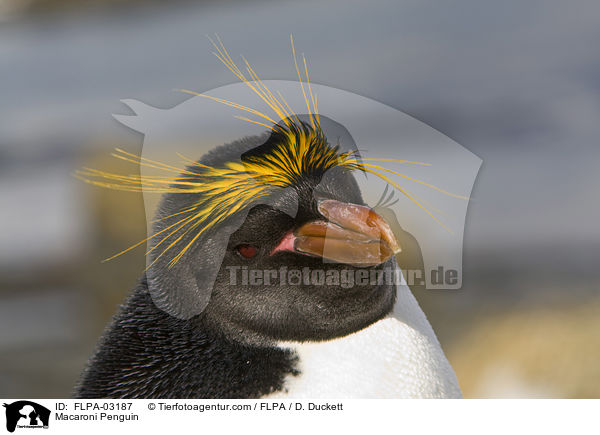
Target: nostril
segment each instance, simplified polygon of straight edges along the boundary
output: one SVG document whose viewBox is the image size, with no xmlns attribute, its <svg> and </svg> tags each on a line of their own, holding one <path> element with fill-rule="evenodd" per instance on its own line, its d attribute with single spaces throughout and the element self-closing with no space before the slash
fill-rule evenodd
<svg viewBox="0 0 600 435">
<path fill-rule="evenodd" d="M 256 256 L 258 252 L 258 248 L 255 246 L 247 244 L 241 244 L 236 247 L 237 252 L 243 257 L 247 259 L 248 259 L 252 258 Z"/>
</svg>

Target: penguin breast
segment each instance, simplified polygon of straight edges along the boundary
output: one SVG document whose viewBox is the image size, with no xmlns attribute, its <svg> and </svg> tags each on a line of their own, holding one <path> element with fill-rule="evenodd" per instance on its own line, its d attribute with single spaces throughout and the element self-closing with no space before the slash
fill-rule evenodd
<svg viewBox="0 0 600 435">
<path fill-rule="evenodd" d="M 266 398 L 330 399 L 375 398 L 461 398 L 461 393 L 456 378 L 437 341 L 396 318 L 391 316 L 380 320 L 366 328 L 347 336 L 323 342 L 294 343 L 290 342 L 280 343 L 279 346 L 293 350 L 298 358 L 299 374 L 287 376 L 283 390 L 267 395 Z"/>
</svg>

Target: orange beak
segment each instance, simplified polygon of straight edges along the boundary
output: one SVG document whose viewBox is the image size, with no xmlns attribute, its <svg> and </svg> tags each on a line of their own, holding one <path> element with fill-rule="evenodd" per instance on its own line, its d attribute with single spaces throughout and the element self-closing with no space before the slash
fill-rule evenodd
<svg viewBox="0 0 600 435">
<path fill-rule="evenodd" d="M 384 262 L 401 250 L 397 240 L 387 222 L 370 208 L 364 206 L 332 200 L 323 200 L 318 203 L 318 210 L 325 219 L 311 221 L 286 234 L 271 254 L 284 251 L 290 251 L 306 255 L 316 256 L 335 262 L 360 266 L 374 266 Z"/>
</svg>

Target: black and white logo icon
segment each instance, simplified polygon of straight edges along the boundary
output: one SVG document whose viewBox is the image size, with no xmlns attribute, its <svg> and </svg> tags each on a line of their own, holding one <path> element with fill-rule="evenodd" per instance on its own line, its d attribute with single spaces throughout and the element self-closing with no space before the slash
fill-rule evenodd
<svg viewBox="0 0 600 435">
<path fill-rule="evenodd" d="M 6 429 L 10 432 L 14 432 L 16 428 L 48 428 L 51 411 L 45 407 L 34 402 L 25 400 L 21 400 L 8 404 L 4 404 L 6 417 Z"/>
</svg>

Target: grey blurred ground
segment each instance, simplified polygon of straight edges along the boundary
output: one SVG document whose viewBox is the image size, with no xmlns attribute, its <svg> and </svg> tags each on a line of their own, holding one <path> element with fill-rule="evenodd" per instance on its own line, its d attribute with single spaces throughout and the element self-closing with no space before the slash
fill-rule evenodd
<svg viewBox="0 0 600 435">
<path fill-rule="evenodd" d="M 451 360 L 467 396 L 552 397 L 599 397 L 600 240 L 598 199 L 600 148 L 600 57 L 596 48 L 600 35 L 600 4 L 582 1 L 482 2 L 476 0 L 453 2 L 215 2 L 91 2 L 89 8 L 43 6 L 6 13 L 0 27 L 0 235 L 0 393 L 4 397 L 67 397 L 103 327 L 145 266 L 141 251 L 103 265 L 99 261 L 145 236 L 143 205 L 138 195 L 100 191 L 81 184 L 69 175 L 83 165 L 101 167 L 109 150 L 116 145 L 139 151 L 143 139 L 111 119 L 111 113 L 127 113 L 118 100 L 131 97 L 159 107 L 170 107 L 185 99 L 172 88 L 188 88 L 203 91 L 235 81 L 210 52 L 206 34 L 220 33 L 232 53 L 246 55 L 264 79 L 294 79 L 288 37 L 293 32 L 298 49 L 308 55 L 312 81 L 364 95 L 406 112 L 441 131 L 483 159 L 469 212 L 465 236 L 465 273 L 462 291 L 417 293 Z"/>
</svg>

